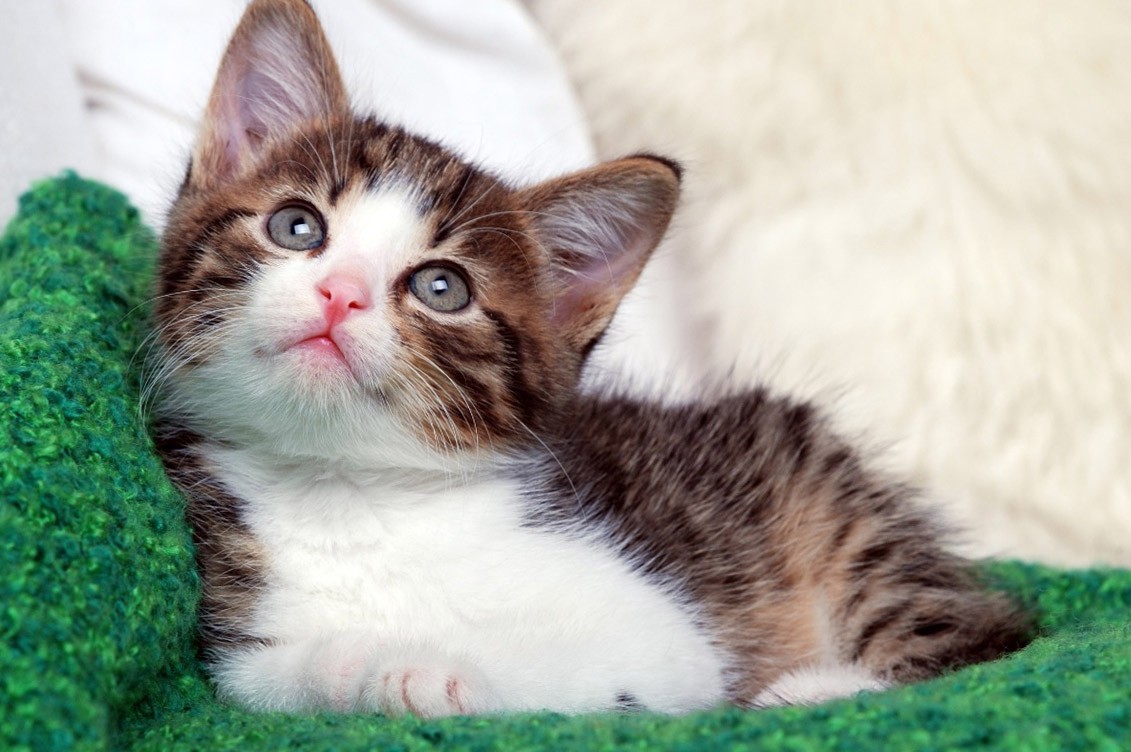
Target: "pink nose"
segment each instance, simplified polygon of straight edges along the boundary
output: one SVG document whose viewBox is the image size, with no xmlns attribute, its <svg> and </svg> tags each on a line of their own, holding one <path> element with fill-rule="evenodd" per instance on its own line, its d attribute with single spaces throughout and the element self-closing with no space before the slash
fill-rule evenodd
<svg viewBox="0 0 1131 752">
<path fill-rule="evenodd" d="M 323 299 L 323 306 L 328 326 L 332 328 L 345 319 L 355 310 L 363 310 L 369 308 L 371 303 L 368 288 L 364 282 L 355 276 L 339 273 L 333 273 L 317 284 L 317 289 Z"/>
</svg>

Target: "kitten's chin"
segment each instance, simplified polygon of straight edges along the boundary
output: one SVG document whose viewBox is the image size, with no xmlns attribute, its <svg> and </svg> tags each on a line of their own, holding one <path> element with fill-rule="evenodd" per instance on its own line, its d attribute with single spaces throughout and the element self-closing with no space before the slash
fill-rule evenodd
<svg viewBox="0 0 1131 752">
<path fill-rule="evenodd" d="M 299 399 L 312 399 L 316 404 L 325 402 L 338 403 L 356 400 L 368 403 L 374 401 L 386 406 L 388 402 L 387 369 L 375 366 L 359 356 L 353 349 L 326 335 L 316 335 L 295 343 L 273 356 L 271 365 L 296 393 Z"/>
<path fill-rule="evenodd" d="M 168 421 L 190 427 L 193 431 L 220 443 L 254 451 L 285 461 L 327 461 L 343 466 L 423 468 L 442 467 L 442 459 L 422 440 L 406 428 L 380 392 L 362 389 L 351 376 L 320 379 L 321 388 L 311 388 L 311 382 L 299 387 L 294 379 L 276 380 L 260 372 L 259 389 L 247 390 L 245 385 L 199 378 L 186 378 L 173 385 L 163 399 L 162 412 Z"/>
</svg>

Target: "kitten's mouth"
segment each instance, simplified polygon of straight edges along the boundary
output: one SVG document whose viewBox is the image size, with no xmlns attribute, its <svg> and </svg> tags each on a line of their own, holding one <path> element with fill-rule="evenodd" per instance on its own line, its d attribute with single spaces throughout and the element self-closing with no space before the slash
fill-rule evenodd
<svg viewBox="0 0 1131 752">
<path fill-rule="evenodd" d="M 330 332 L 323 332 L 300 340 L 286 347 L 284 351 L 301 353 L 313 359 L 320 364 L 324 363 L 340 366 L 356 376 L 349 360 L 339 343 Z"/>
<path fill-rule="evenodd" d="M 336 358 L 345 361 L 345 356 L 341 349 L 334 339 L 327 335 L 319 335 L 302 340 L 291 347 L 294 349 L 298 349 L 311 351 L 323 354 L 328 357 Z"/>
<path fill-rule="evenodd" d="M 352 338 L 347 333 L 324 327 L 317 327 L 298 332 L 291 338 L 276 341 L 275 347 L 263 347 L 256 350 L 256 356 L 267 358 L 281 357 L 290 361 L 289 369 L 298 366 L 303 373 L 304 381 L 312 379 L 315 383 L 324 381 L 337 382 L 343 378 L 360 386 L 367 392 L 380 392 L 381 401 L 385 399 L 379 376 L 365 358 Z"/>
</svg>

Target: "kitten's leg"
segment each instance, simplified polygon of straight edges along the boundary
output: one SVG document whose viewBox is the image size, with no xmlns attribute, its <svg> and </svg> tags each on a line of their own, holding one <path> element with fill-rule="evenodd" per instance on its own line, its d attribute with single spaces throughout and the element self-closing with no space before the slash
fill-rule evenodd
<svg viewBox="0 0 1131 752">
<path fill-rule="evenodd" d="M 608 633 L 594 634 L 592 640 L 568 641 L 555 631 L 551 639 L 540 640 L 536 630 L 522 630 L 523 641 L 496 632 L 479 636 L 474 661 L 423 645 L 392 643 L 362 632 L 322 634 L 299 640 L 222 651 L 211 663 L 212 673 L 222 697 L 257 710 L 288 711 L 321 710 L 378 712 L 390 715 L 409 713 L 425 717 L 550 709 L 562 712 L 608 711 L 630 704 L 662 712 L 680 712 L 709 707 L 724 698 L 721 658 L 707 642 L 698 639 L 679 650 L 669 638 L 658 639 L 653 651 L 636 632 L 620 644 L 610 645 Z"/>
<path fill-rule="evenodd" d="M 991 591 L 980 581 L 973 563 L 953 554 L 938 545 L 941 534 L 936 524 L 911 504 L 901 510 L 890 498 L 888 506 L 898 511 L 873 511 L 846 526 L 839 545 L 831 543 L 827 559 L 837 562 L 829 575 L 830 591 L 840 594 L 830 613 L 829 631 L 837 636 L 836 662 L 862 665 L 885 682 L 902 683 L 927 679 L 952 669 L 997 658 L 1025 646 L 1031 637 L 1030 618 L 1004 595 Z"/>
<path fill-rule="evenodd" d="M 1024 646 L 1030 638 L 1031 627 L 1026 617 L 1004 597 L 963 582 L 951 589 L 915 589 L 885 606 L 865 607 L 854 623 L 854 639 L 850 644 L 853 658 L 881 677 L 899 683 L 928 679 L 950 669 L 997 658 Z"/>
<path fill-rule="evenodd" d="M 210 661 L 209 668 L 221 697 L 256 710 L 290 712 L 314 709 L 350 710 L 355 705 L 363 684 L 363 670 L 369 659 L 369 649 L 359 637 L 348 635 L 326 635 L 292 642 L 274 642 L 250 646 L 217 650 Z"/>
<path fill-rule="evenodd" d="M 879 679 L 864 667 L 856 665 L 839 666 L 810 666 L 790 671 L 776 679 L 773 683 L 755 697 L 751 703 L 752 707 L 763 708 L 787 705 L 813 705 L 866 692 L 882 691 L 891 685 Z"/>
<path fill-rule="evenodd" d="M 426 717 L 487 712 L 499 707 L 482 672 L 466 661 L 410 646 L 389 646 L 371 634 L 345 632 L 319 635 L 296 641 L 225 650 L 212 663 L 212 672 L 221 695 L 253 709 L 283 711 L 328 709 L 341 712 L 368 710 L 393 715 L 409 712 Z"/>
</svg>

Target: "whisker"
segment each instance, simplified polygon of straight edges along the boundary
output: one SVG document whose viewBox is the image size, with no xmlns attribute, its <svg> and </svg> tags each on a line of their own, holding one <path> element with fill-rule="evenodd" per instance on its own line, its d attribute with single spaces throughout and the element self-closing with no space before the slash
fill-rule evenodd
<svg viewBox="0 0 1131 752">
<path fill-rule="evenodd" d="M 516 416 L 516 420 L 546 451 L 559 467 L 570 486 L 575 501 L 579 510 L 582 509 L 583 505 L 575 484 L 565 467 L 558 457 L 542 438 L 537 435 L 526 423 Z"/>
<path fill-rule="evenodd" d="M 467 208 L 461 210 L 459 214 L 454 217 L 452 215 L 458 206 L 463 197 L 475 174 L 473 170 L 467 169 L 464 174 L 463 180 L 451 207 L 442 219 L 437 224 L 438 227 L 445 227 L 451 222 L 455 221 L 466 212 Z"/>
<path fill-rule="evenodd" d="M 495 190 L 501 187 L 499 184 L 491 184 L 484 189 L 470 204 L 462 209 L 453 217 L 444 222 L 454 223 L 469 212 Z M 461 225 L 451 230 L 449 234 L 454 234 L 460 231 L 467 223 L 476 219 L 476 217 L 466 221 Z"/>
<path fill-rule="evenodd" d="M 477 454 L 480 448 L 478 430 L 478 422 L 483 420 L 483 416 L 462 387 L 433 360 L 422 353 L 413 350 L 412 352 L 415 356 L 424 360 L 434 369 L 446 378 L 462 401 L 467 408 L 472 421 L 472 428 Z"/>
</svg>

